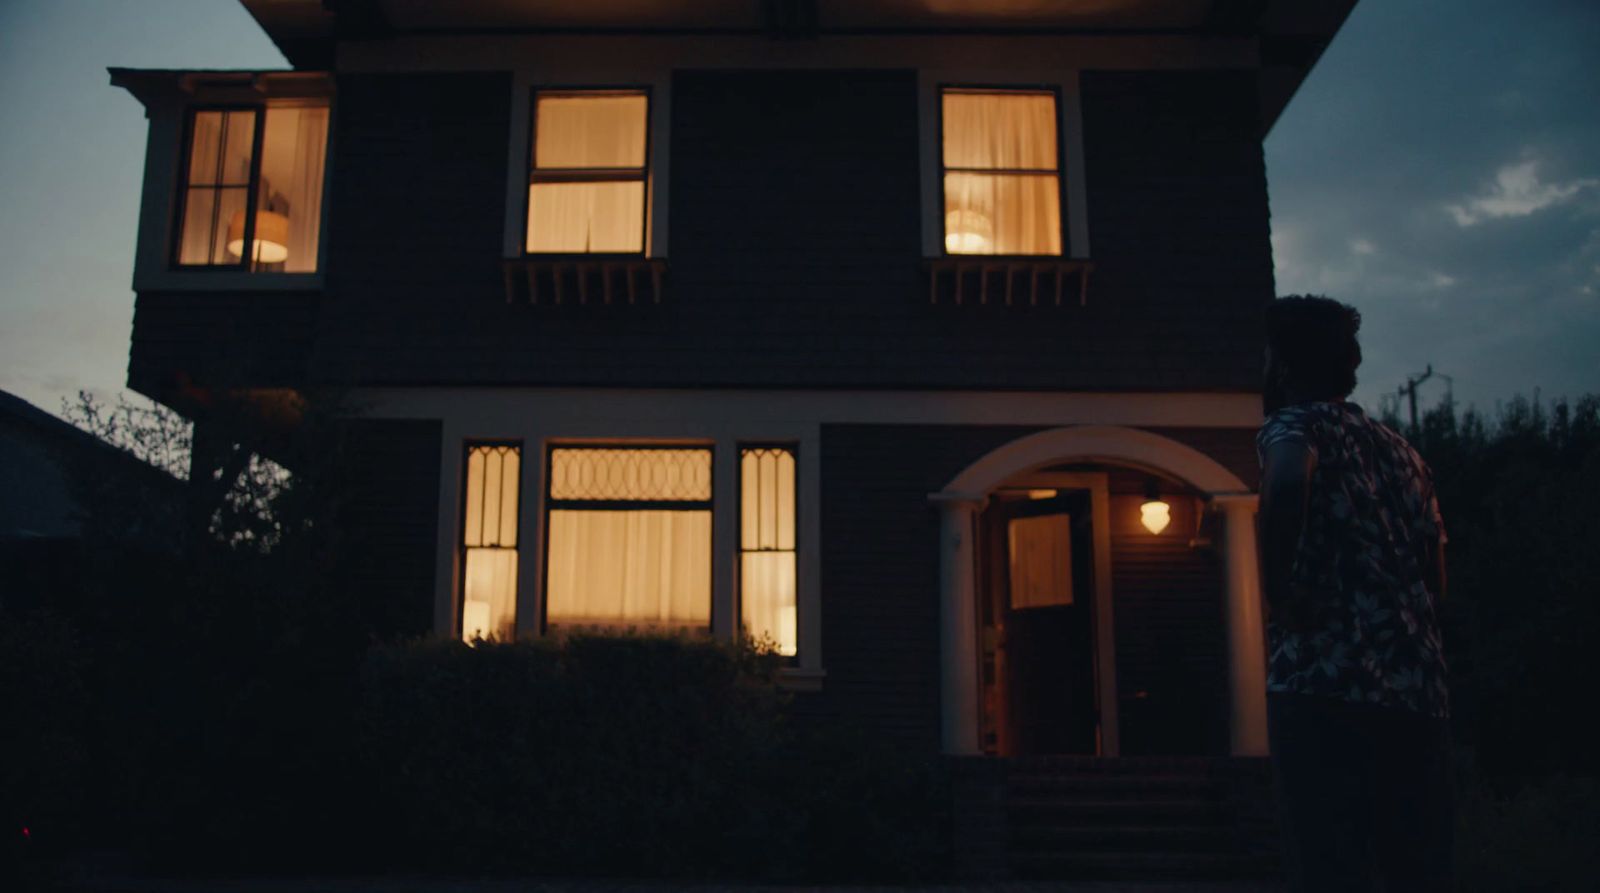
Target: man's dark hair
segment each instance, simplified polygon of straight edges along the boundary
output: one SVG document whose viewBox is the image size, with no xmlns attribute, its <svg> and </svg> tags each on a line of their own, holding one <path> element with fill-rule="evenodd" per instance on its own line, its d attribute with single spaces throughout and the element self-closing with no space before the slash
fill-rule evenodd
<svg viewBox="0 0 1600 893">
<path fill-rule="evenodd" d="M 1316 399 L 1347 397 L 1357 385 L 1356 370 L 1363 359 L 1357 336 L 1361 321 L 1360 313 L 1353 307 L 1323 296 L 1291 295 L 1272 301 L 1266 309 L 1267 340 L 1276 360 L 1284 368 L 1293 387 L 1304 396 Z"/>
</svg>

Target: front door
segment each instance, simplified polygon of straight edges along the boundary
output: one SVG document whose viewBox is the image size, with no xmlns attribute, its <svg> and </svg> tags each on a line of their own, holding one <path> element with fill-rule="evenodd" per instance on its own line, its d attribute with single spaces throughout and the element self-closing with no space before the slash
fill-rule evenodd
<svg viewBox="0 0 1600 893">
<path fill-rule="evenodd" d="M 1014 756 L 1041 754 L 1095 754 L 1097 750 L 1097 717 L 1093 628 L 1093 540 L 1091 502 L 1088 490 L 1064 490 L 1047 497 L 994 501 L 985 515 L 990 591 L 990 620 L 996 628 L 988 633 L 995 647 L 992 700 L 1001 753 Z"/>
</svg>

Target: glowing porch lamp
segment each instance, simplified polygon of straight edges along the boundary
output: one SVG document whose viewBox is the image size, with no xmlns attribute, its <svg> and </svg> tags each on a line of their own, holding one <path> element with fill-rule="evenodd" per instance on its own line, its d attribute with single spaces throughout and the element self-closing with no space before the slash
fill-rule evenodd
<svg viewBox="0 0 1600 893">
<path fill-rule="evenodd" d="M 263 263 L 282 263 L 290 255 L 287 247 L 289 222 L 285 215 L 271 211 L 261 210 L 256 213 L 256 220 L 252 260 Z M 241 210 L 234 213 L 229 221 L 227 251 L 236 257 L 244 255 L 244 244 L 245 212 Z"/>
<path fill-rule="evenodd" d="M 1170 505 L 1160 497 L 1156 482 L 1150 481 L 1146 489 L 1145 500 L 1140 507 L 1141 524 L 1153 535 L 1158 535 L 1167 528 L 1171 520 Z"/>
<path fill-rule="evenodd" d="M 957 209 L 948 212 L 945 219 L 945 241 L 946 251 L 951 254 L 987 254 L 992 252 L 993 227 L 989 218 L 981 213 L 967 209 Z"/>
</svg>

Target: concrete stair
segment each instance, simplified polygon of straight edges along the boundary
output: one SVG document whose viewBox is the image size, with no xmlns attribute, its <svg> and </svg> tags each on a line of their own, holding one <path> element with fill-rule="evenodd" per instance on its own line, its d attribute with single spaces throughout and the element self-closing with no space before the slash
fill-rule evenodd
<svg viewBox="0 0 1600 893">
<path fill-rule="evenodd" d="M 1189 758 L 1140 758 L 1034 757 L 1007 760 L 1004 782 L 1006 861 L 1011 877 L 1034 880 L 1265 880 L 1280 872 L 1269 768 L 1264 760 Z"/>
</svg>

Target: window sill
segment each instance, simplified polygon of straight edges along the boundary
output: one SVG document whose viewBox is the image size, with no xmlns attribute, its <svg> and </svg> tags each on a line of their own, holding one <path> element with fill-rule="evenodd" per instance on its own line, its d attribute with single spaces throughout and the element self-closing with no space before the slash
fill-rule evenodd
<svg viewBox="0 0 1600 893">
<path fill-rule="evenodd" d="M 1090 259 L 1029 255 L 951 255 L 925 259 L 922 265 L 929 282 L 929 303 L 934 305 L 1065 306 L 1075 297 L 1077 306 L 1086 306 L 1089 278 L 1095 264 Z"/>
<path fill-rule="evenodd" d="M 777 678 L 778 685 L 785 690 L 811 692 L 820 691 L 826 674 L 825 670 L 818 668 L 785 667 L 779 670 Z"/>
<path fill-rule="evenodd" d="M 278 292 L 317 291 L 324 287 L 323 273 L 269 273 L 236 271 L 174 270 L 158 271 L 134 276 L 133 288 L 135 292 L 154 291 Z"/>
<path fill-rule="evenodd" d="M 620 304 L 635 305 L 660 304 L 663 296 L 663 282 L 667 267 L 666 259 L 629 255 L 533 255 L 503 260 L 503 271 L 507 303 L 537 305 L 603 305 Z"/>
</svg>

